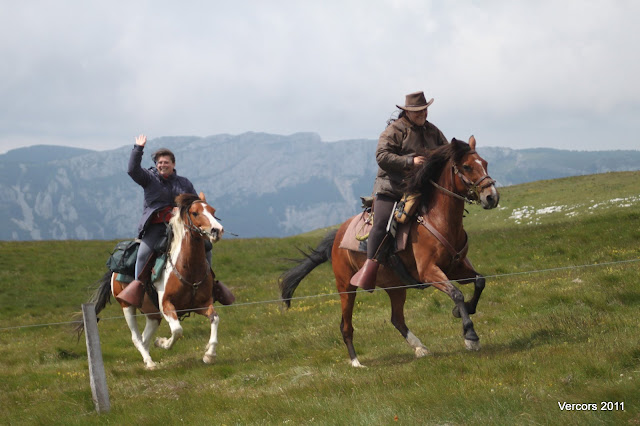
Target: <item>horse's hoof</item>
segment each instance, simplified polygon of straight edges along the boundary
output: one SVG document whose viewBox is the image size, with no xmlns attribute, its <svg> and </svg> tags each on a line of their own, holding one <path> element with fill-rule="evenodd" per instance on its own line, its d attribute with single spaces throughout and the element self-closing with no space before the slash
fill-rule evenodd
<svg viewBox="0 0 640 426">
<path fill-rule="evenodd" d="M 166 338 L 160 338 L 160 337 L 155 339 L 154 344 L 155 346 L 163 349 L 167 349 L 168 347 L 168 339 Z"/>
<path fill-rule="evenodd" d="M 471 340 L 465 339 L 465 345 L 467 350 L 472 351 L 479 351 L 481 347 L 480 342 L 479 340 Z"/>
<path fill-rule="evenodd" d="M 145 369 L 148 370 L 155 370 L 157 369 L 157 365 L 155 362 L 151 361 L 145 363 Z"/>
<path fill-rule="evenodd" d="M 352 367 L 361 368 L 366 368 L 366 366 L 362 365 L 357 358 L 353 359 L 352 358 L 351 363 L 350 361 Z"/>
<path fill-rule="evenodd" d="M 206 364 L 212 364 L 214 363 L 216 359 L 216 355 L 205 355 L 203 358 L 203 362 Z"/>
<path fill-rule="evenodd" d="M 422 346 L 415 349 L 415 354 L 416 358 L 422 358 L 422 357 L 431 355 L 431 352 L 426 347 Z"/>
</svg>

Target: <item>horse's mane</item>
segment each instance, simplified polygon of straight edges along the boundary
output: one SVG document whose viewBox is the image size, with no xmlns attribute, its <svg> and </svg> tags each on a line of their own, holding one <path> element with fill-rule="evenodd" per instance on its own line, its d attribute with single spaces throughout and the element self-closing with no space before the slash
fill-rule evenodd
<svg viewBox="0 0 640 426">
<path fill-rule="evenodd" d="M 173 235 L 170 252 L 174 252 L 175 245 L 180 244 L 184 236 L 185 230 L 184 223 L 184 219 L 188 213 L 188 210 L 194 202 L 201 201 L 197 195 L 188 193 L 178 195 L 175 199 L 179 212 L 170 219 L 169 223 L 172 227 Z"/>
<path fill-rule="evenodd" d="M 436 188 L 429 181 L 437 182 L 445 167 L 450 160 L 455 164 L 459 163 L 464 155 L 471 151 L 469 144 L 454 138 L 450 143 L 442 146 L 430 152 L 425 162 L 420 165 L 409 172 L 404 183 L 404 189 L 406 193 L 420 193 L 422 197 L 422 204 L 427 205 L 431 199 Z"/>
<path fill-rule="evenodd" d="M 184 216 L 184 215 L 194 202 L 202 201 L 197 195 L 189 193 L 185 193 L 178 195 L 175 199 L 176 204 L 180 211 L 180 217 Z"/>
</svg>

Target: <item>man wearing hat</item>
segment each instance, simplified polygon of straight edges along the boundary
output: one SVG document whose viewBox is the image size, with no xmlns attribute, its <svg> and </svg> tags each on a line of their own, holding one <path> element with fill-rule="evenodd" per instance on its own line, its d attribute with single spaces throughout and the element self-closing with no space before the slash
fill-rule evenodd
<svg viewBox="0 0 640 426">
<path fill-rule="evenodd" d="M 377 260 L 378 251 L 386 235 L 386 226 L 393 211 L 394 204 L 402 198 L 403 194 L 402 185 L 406 172 L 425 161 L 425 157 L 429 151 L 448 143 L 442 132 L 434 125 L 427 120 L 428 107 L 433 103 L 434 99 L 426 101 L 425 94 L 421 91 L 406 95 L 405 106 L 395 105 L 401 110 L 397 119 L 388 120 L 387 127 L 380 135 L 376 151 L 376 160 L 379 166 L 373 190 L 374 198 L 374 222 L 367 243 L 367 259 L 364 265 L 352 278 L 350 283 L 367 291 L 373 291 L 379 264 Z"/>
</svg>

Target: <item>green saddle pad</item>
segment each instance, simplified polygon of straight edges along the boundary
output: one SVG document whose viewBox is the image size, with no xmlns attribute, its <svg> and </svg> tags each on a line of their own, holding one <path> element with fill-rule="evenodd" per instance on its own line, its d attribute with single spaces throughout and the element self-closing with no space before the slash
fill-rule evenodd
<svg viewBox="0 0 640 426">
<path fill-rule="evenodd" d="M 163 271 L 164 266 L 166 262 L 166 255 L 162 255 L 157 258 L 154 265 L 151 278 L 152 282 L 155 282 Z M 122 273 L 118 273 L 115 280 L 125 283 L 129 283 L 134 280 L 134 277 L 130 275 Z"/>
</svg>

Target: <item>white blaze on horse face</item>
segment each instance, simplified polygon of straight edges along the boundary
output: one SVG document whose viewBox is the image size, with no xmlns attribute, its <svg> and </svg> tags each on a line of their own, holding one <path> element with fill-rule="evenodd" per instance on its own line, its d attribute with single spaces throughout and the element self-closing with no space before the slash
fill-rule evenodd
<svg viewBox="0 0 640 426">
<path fill-rule="evenodd" d="M 202 214 L 208 219 L 210 224 L 211 224 L 211 228 L 207 231 L 211 232 L 213 231 L 217 231 L 216 233 L 217 237 L 213 240 L 215 241 L 219 240 L 222 236 L 224 232 L 223 226 L 218 222 L 215 218 L 205 207 L 210 207 L 207 203 L 203 203 L 204 206 Z"/>
<path fill-rule="evenodd" d="M 483 174 L 486 175 L 488 174 L 482 163 L 483 162 L 479 159 L 474 160 L 477 162 L 481 169 Z"/>
</svg>

